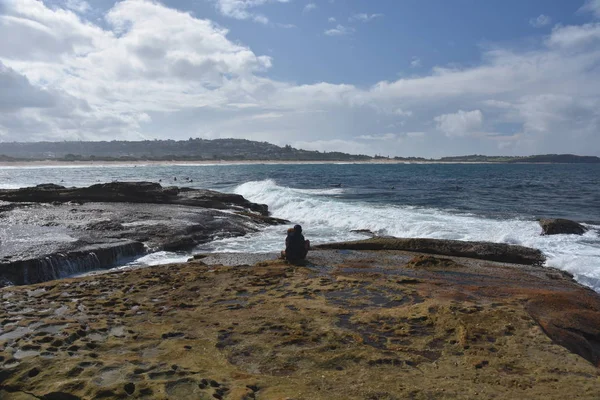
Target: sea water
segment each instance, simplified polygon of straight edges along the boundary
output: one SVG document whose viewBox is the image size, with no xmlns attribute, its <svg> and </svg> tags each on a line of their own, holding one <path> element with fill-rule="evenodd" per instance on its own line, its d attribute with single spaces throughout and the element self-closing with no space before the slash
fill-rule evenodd
<svg viewBox="0 0 600 400">
<path fill-rule="evenodd" d="M 301 224 L 306 237 L 314 244 L 366 238 L 352 230 L 367 229 L 378 235 L 482 241 L 523 245 L 540 249 L 547 257 L 546 265 L 572 272 L 577 280 L 600 292 L 600 165 L 592 164 L 331 164 L 250 164 L 240 165 L 216 163 L 212 165 L 89 165 L 82 167 L 0 167 L 0 189 L 30 186 L 42 183 L 56 183 L 68 186 L 85 186 L 100 182 L 145 180 L 162 184 L 211 189 L 240 194 L 254 202 L 267 204 L 273 216 Z M 194 252 L 272 252 L 282 250 L 287 226 L 275 226 L 247 236 L 220 240 L 199 246 Z M 542 236 L 537 218 L 571 218 L 589 227 L 588 232 L 581 236 L 569 235 Z M 190 254 L 159 252 L 137 259 L 133 265 L 152 265 L 187 259 Z"/>
</svg>

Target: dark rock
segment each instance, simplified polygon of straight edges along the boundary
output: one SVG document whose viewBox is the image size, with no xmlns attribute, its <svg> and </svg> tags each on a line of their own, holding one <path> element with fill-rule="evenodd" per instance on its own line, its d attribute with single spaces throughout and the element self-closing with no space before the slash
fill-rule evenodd
<svg viewBox="0 0 600 400">
<path fill-rule="evenodd" d="M 166 204 L 179 204 L 187 206 L 220 209 L 235 209 L 255 211 L 262 215 L 268 215 L 268 209 L 266 205 L 253 203 L 247 200 L 242 195 L 223 193 L 202 189 L 195 190 L 191 189 L 183 190 L 176 187 L 163 188 L 160 184 L 149 182 L 112 182 L 93 185 L 85 188 L 66 188 L 60 185 L 44 184 L 27 188 L 0 190 L 0 200 L 12 202 L 41 202 L 45 203 L 74 201 L 93 202 L 114 202 L 137 203 Z"/>
<path fill-rule="evenodd" d="M 93 185 L 86 188 L 67 188 L 58 185 L 48 184 L 22 189 L 0 190 L 0 200 L 15 202 L 0 208 L 0 218 L 4 217 L 24 227 L 21 231 L 32 240 L 21 240 L 5 243 L 0 247 L 0 286 L 41 282 L 91 270 L 108 268 L 122 262 L 127 258 L 137 257 L 149 251 L 184 251 L 215 239 L 245 235 L 258 230 L 257 226 L 286 223 L 287 221 L 269 217 L 266 205 L 251 203 L 240 195 L 186 188 L 166 187 L 150 182 L 114 182 Z M 42 230 L 47 237 L 55 232 L 58 238 L 70 238 L 53 241 L 43 240 L 36 242 L 36 236 Z M 40 202 L 56 204 L 52 207 L 36 204 Z M 73 203 L 82 203 L 74 208 Z M 234 211 L 225 213 L 217 210 Z"/>
<path fill-rule="evenodd" d="M 181 332 L 170 332 L 162 334 L 162 338 L 164 339 L 175 338 L 183 337 L 185 335 Z"/>
<path fill-rule="evenodd" d="M 357 241 L 334 243 L 315 246 L 316 249 L 374 250 L 399 250 L 441 255 L 471 258 L 527 265 L 541 265 L 546 259 L 539 250 L 522 246 L 504 244 L 500 243 L 478 242 L 421 238 L 409 239 L 375 237 L 375 238 Z"/>
<path fill-rule="evenodd" d="M 355 229 L 350 231 L 350 232 L 355 233 L 364 234 L 372 237 L 376 235 L 370 230 L 368 229 Z"/>
<path fill-rule="evenodd" d="M 587 228 L 578 223 L 577 222 L 565 219 L 541 219 L 539 223 L 543 230 L 542 235 L 569 234 L 574 234 L 581 235 L 587 231 Z"/>
<path fill-rule="evenodd" d="M 53 254 L 38 258 L 32 258 L 9 262 L 0 262 L 0 276 L 16 285 L 37 283 L 65 277 L 77 273 L 104 268 L 114 265 L 123 258 L 130 257 L 144 253 L 145 247 L 141 242 L 121 241 L 114 241 L 90 246 L 83 246 L 76 251 Z"/>
<path fill-rule="evenodd" d="M 174 252 L 188 249 L 194 246 L 196 242 L 193 237 L 182 237 L 184 238 L 179 238 L 171 242 L 165 244 L 161 247 L 166 251 Z"/>
<path fill-rule="evenodd" d="M 81 398 L 77 396 L 64 392 L 53 392 L 46 394 L 41 397 L 42 400 L 80 400 Z"/>
<path fill-rule="evenodd" d="M 551 339 L 556 343 L 581 356 L 596 366 L 600 368 L 600 308 L 596 294 L 589 290 L 582 293 L 555 293 L 541 294 L 527 303 L 526 309 Z"/>
<path fill-rule="evenodd" d="M 121 231 L 125 229 L 123 225 L 121 223 L 114 221 L 112 221 L 108 220 L 110 221 L 102 221 L 91 223 L 87 225 L 86 229 L 92 231 Z"/>
<path fill-rule="evenodd" d="M 36 185 L 36 189 L 37 188 L 41 190 L 52 190 L 65 189 L 65 187 L 60 185 L 49 183 L 45 183 L 47 184 L 42 184 Z"/>
<path fill-rule="evenodd" d="M 135 391 L 135 384 L 130 382 L 130 383 L 125 384 L 124 387 L 125 392 L 129 395 L 132 395 Z"/>
</svg>

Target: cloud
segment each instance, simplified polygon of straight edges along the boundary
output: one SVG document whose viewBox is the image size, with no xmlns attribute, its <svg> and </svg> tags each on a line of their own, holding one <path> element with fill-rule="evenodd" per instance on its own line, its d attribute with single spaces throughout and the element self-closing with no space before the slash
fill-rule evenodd
<svg viewBox="0 0 600 400">
<path fill-rule="evenodd" d="M 262 6 L 268 3 L 286 3 L 291 0 L 214 0 L 216 8 L 222 15 L 241 20 L 252 20 L 262 24 L 266 24 L 270 21 L 267 17 L 252 10 L 260 6 Z"/>
<path fill-rule="evenodd" d="M 600 40 L 600 23 L 592 23 L 576 26 L 556 26 L 553 30 L 551 35 L 548 40 L 548 44 L 551 46 L 555 46 L 565 48 L 572 48 L 579 47 L 595 43 L 597 44 Z"/>
<path fill-rule="evenodd" d="M 382 133 L 384 134 L 366 135 L 361 135 L 357 137 L 357 139 L 364 140 L 384 140 L 382 141 L 396 140 L 398 136 L 397 134 L 393 133 Z"/>
<path fill-rule="evenodd" d="M 53 95 L 47 91 L 39 88 L 32 85 L 26 77 L 7 67 L 0 61 L 0 86 L 2 89 L 0 92 L 0 112 L 10 112 L 24 108 L 45 108 L 53 106 L 56 102 Z"/>
<path fill-rule="evenodd" d="M 335 28 L 329 29 L 324 32 L 326 35 L 331 36 L 342 36 L 351 34 L 354 30 L 354 29 L 346 27 L 340 24 L 338 24 Z"/>
<path fill-rule="evenodd" d="M 437 124 L 437 129 L 445 133 L 447 137 L 462 136 L 468 136 L 478 132 L 482 125 L 483 121 L 483 113 L 479 110 L 475 110 L 466 112 L 460 109 L 458 112 L 450 114 L 445 114 L 435 117 L 434 120 Z"/>
<path fill-rule="evenodd" d="M 337 21 L 336 18 L 332 17 L 329 17 L 328 20 L 329 23 L 335 23 Z"/>
<path fill-rule="evenodd" d="M 595 17 L 600 18 L 600 0 L 586 0 L 586 1 L 579 11 L 582 12 L 589 12 L 595 15 Z"/>
<path fill-rule="evenodd" d="M 374 14 L 358 13 L 359 14 L 355 14 L 349 18 L 349 22 L 353 22 L 357 21 L 362 22 L 369 22 L 377 18 L 380 18 L 384 16 L 383 14 L 379 13 Z"/>
<path fill-rule="evenodd" d="M 42 112 L 26 110 L 0 122 L 11 132 L 21 129 L 31 133 L 34 129 L 32 121 L 40 120 L 38 126 L 51 126 L 38 131 L 46 131 L 49 137 L 65 136 L 69 138 L 128 137 L 140 137 L 140 128 L 149 121 L 149 112 L 169 113 L 189 107 L 223 104 L 240 96 L 253 85 L 260 85 L 259 80 L 242 80 L 271 67 L 271 59 L 267 56 L 258 56 L 249 49 L 228 40 L 226 30 L 207 20 L 196 19 L 189 14 L 170 9 L 156 3 L 134 0 L 117 3 L 105 16 L 106 25 L 112 30 L 105 30 L 82 20 L 69 10 L 45 8 L 42 3 L 31 0 L 20 0 L 8 4 L 7 14 L 0 17 L 9 24 L 0 24 L 0 36 L 12 38 L 27 48 L 21 49 L 14 45 L 12 40 L 0 43 L 0 58 L 10 69 L 3 69 L 3 77 L 8 74 L 12 81 L 20 84 L 21 99 L 37 98 L 38 102 L 47 103 L 50 90 L 40 92 L 34 97 L 32 86 L 56 88 L 70 94 L 62 97 L 62 104 L 81 102 L 89 107 L 75 106 L 55 107 Z M 18 124 L 16 120 L 30 118 L 28 124 Z M 19 71 L 23 76 L 18 80 L 13 71 Z M 69 118 L 65 118 L 69 107 L 73 110 Z M 17 36 L 12 26 L 20 26 Z M 238 95 L 227 95 L 229 89 Z"/>
<path fill-rule="evenodd" d="M 237 137 L 324 151 L 341 150 L 355 153 L 437 157 L 450 154 L 481 153 L 533 154 L 565 152 L 600 155 L 600 24 L 557 25 L 535 46 L 525 50 L 499 44 L 482 51 L 479 64 L 463 67 L 439 65 L 420 75 L 364 84 L 316 82 L 305 85 L 269 77 L 275 60 L 230 37 L 229 30 L 209 20 L 150 1 L 126 0 L 117 3 L 96 21 L 65 7 L 64 3 L 50 7 L 36 0 L 4 0 L 0 18 L 0 140 L 99 140 L 152 138 Z M 279 1 L 239 2 L 252 21 L 259 6 Z M 334 36 L 353 33 L 351 29 L 339 24 L 329 33 Z"/>
<path fill-rule="evenodd" d="M 536 28 L 540 28 L 550 24 L 552 22 L 552 18 L 546 15 L 542 14 L 538 16 L 538 17 L 529 19 L 529 23 L 530 25 Z"/>
<path fill-rule="evenodd" d="M 314 3 L 309 3 L 304 7 L 303 12 L 304 14 L 308 13 L 316 9 L 317 7 L 318 6 Z"/>
<path fill-rule="evenodd" d="M 402 108 L 398 108 L 393 111 L 393 113 L 396 115 L 405 117 L 409 117 L 413 115 L 413 112 L 409 110 L 403 110 Z"/>
<path fill-rule="evenodd" d="M 91 8 L 88 2 L 83 0 L 66 0 L 64 4 L 66 8 L 75 12 L 80 13 L 85 13 L 91 10 Z"/>
<path fill-rule="evenodd" d="M 410 63 L 411 68 L 417 68 L 421 66 L 421 60 L 419 57 L 413 56 Z"/>
</svg>

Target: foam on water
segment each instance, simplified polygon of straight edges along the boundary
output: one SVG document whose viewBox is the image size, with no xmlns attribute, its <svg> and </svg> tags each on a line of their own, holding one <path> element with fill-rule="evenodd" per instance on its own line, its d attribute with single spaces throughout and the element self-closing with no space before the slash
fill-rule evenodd
<svg viewBox="0 0 600 400">
<path fill-rule="evenodd" d="M 569 235 L 540 236 L 540 228 L 533 215 L 553 215 L 596 223 L 600 219 L 592 206 L 597 199 L 596 174 L 575 166 L 550 167 L 536 166 L 433 166 L 349 166 L 343 169 L 330 165 L 316 167 L 304 165 L 292 171 L 278 166 L 248 165 L 238 167 L 216 161 L 213 165 L 153 165 L 103 164 L 0 167 L 0 188 L 16 188 L 51 182 L 67 186 L 87 186 L 99 182 L 143 180 L 235 192 L 254 202 L 267 204 L 275 217 L 283 218 L 304 225 L 307 238 L 316 243 L 362 239 L 365 235 L 349 232 L 354 229 L 368 229 L 379 235 L 486 241 L 516 244 L 538 248 L 548 256 L 547 265 L 571 272 L 580 281 L 600 292 L 600 225 L 587 225 L 592 229 L 583 236 Z M 287 226 L 274 226 L 244 237 L 224 239 L 200 246 L 197 251 L 252 252 L 270 252 L 282 249 Z M 31 232 L 7 223 L 0 231 L 1 249 L 19 245 L 21 239 L 34 238 L 42 245 L 59 240 L 72 241 L 67 231 L 44 227 L 45 231 Z M 128 266 L 134 267 L 185 261 L 190 254 L 159 252 L 142 257 Z M 317 189 L 299 189 L 282 186 L 271 180 L 257 180 L 273 176 L 292 185 L 305 186 L 320 174 L 324 185 L 335 185 L 341 182 L 349 187 L 328 187 Z M 578 177 L 577 202 L 571 198 L 561 216 L 561 201 L 566 194 L 559 191 L 574 177 Z M 440 194 L 446 180 L 457 182 L 461 179 L 470 184 L 462 191 L 454 191 L 447 198 Z M 542 177 L 550 180 L 533 191 L 524 191 L 521 186 Z M 415 190 L 390 191 L 388 186 L 397 184 L 415 185 Z M 498 218 L 486 215 L 507 215 L 512 203 L 517 209 L 514 214 L 526 217 Z M 484 216 L 433 207 L 453 207 L 481 212 Z M 173 179 L 190 176 L 194 183 Z M 502 207 L 494 210 L 496 194 Z M 418 207 L 399 205 L 401 203 L 417 203 Z M 514 181 L 520 186 L 515 188 L 506 185 Z M 397 196 L 412 196 L 404 201 Z M 380 174 L 383 180 L 374 182 Z M 488 177 L 492 182 L 486 186 Z"/>
<path fill-rule="evenodd" d="M 190 258 L 189 254 L 169 252 L 165 251 L 159 251 L 161 252 L 150 253 L 127 264 L 126 267 L 132 267 L 144 265 L 157 265 L 169 263 L 178 263 L 187 261 Z"/>
<path fill-rule="evenodd" d="M 314 243 L 359 239 L 365 237 L 349 231 L 357 229 L 368 229 L 377 234 L 411 238 L 429 238 L 495 242 L 521 245 L 540 249 L 548 258 L 546 265 L 562 269 L 574 274 L 579 281 L 600 292 L 600 226 L 588 225 L 591 229 L 582 236 L 572 235 L 540 236 L 541 229 L 537 221 L 522 219 L 494 219 L 468 214 L 453 213 L 441 209 L 390 205 L 379 205 L 346 201 L 330 196 L 340 194 L 345 189 L 319 190 L 301 190 L 277 185 L 273 180 L 246 182 L 236 188 L 235 192 L 254 202 L 267 204 L 273 216 L 304 225 L 306 236 Z M 200 250 L 245 252 L 263 252 L 280 250 L 283 246 L 285 227 L 272 227 L 254 235 L 222 240 L 205 245 Z"/>
</svg>

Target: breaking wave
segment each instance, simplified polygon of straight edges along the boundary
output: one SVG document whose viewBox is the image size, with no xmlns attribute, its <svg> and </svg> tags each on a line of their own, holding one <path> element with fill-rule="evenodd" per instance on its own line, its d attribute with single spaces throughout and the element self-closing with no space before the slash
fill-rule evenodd
<svg viewBox="0 0 600 400">
<path fill-rule="evenodd" d="M 586 225 L 591 229 L 582 236 L 566 235 L 540 236 L 541 229 L 537 221 L 524 219 L 497 219 L 433 208 L 426 208 L 389 204 L 378 204 L 346 200 L 343 196 L 345 188 L 325 189 L 297 189 L 278 185 L 275 181 L 269 180 L 247 182 L 236 187 L 234 191 L 254 202 L 267 204 L 273 216 L 303 225 L 307 237 L 314 243 L 359 239 L 366 237 L 351 230 L 367 229 L 378 235 L 385 235 L 408 238 L 426 238 L 483 241 L 521 245 L 540 249 L 548 257 L 546 265 L 570 272 L 581 282 L 600 291 L 600 238 L 598 234 L 600 226 Z M 228 239 L 210 244 L 212 251 L 274 251 L 282 248 L 285 229 L 281 227 L 273 227 L 250 237 Z"/>
</svg>

